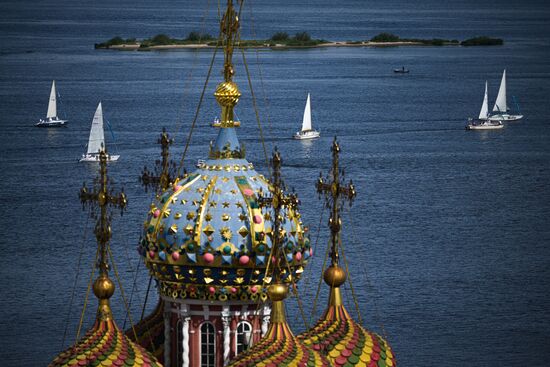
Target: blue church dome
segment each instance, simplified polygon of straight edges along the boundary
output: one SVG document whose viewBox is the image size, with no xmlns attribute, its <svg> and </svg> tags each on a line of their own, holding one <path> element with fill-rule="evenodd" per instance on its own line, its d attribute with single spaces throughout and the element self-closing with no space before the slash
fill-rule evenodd
<svg viewBox="0 0 550 367">
<path fill-rule="evenodd" d="M 241 95 L 235 83 L 226 81 L 218 86 L 215 95 L 222 108 L 222 120 L 214 123 L 220 130 L 215 143 L 211 145 L 208 159 L 200 163 L 197 170 L 178 180 L 152 203 L 145 223 L 143 240 L 140 246 L 140 253 L 153 276 L 158 280 L 160 293 L 168 297 L 184 299 L 234 300 L 267 299 L 267 289 L 270 279 L 264 279 L 266 268 L 272 266 L 270 257 L 273 211 L 271 207 L 261 205 L 259 198 L 270 195 L 270 183 L 245 157 L 245 150 L 238 140 L 235 129 L 240 123 L 233 120 L 232 108 Z M 281 211 L 281 218 L 286 263 L 282 266 L 287 269 L 282 278 L 287 282 L 298 280 L 311 253 L 310 242 L 297 210 L 284 206 Z M 228 114 L 227 107 L 231 107 Z"/>
</svg>

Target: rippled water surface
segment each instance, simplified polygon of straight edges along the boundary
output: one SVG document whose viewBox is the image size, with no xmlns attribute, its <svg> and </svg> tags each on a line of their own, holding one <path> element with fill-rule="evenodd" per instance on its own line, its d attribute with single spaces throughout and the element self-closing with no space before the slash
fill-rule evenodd
<svg viewBox="0 0 550 367">
<path fill-rule="evenodd" d="M 302 214 L 315 239 L 320 220 L 323 224 L 314 259 L 300 287 L 308 314 L 311 309 L 327 240 L 326 217 L 313 187 L 320 170 L 329 170 L 331 139 L 337 134 L 342 146 L 341 161 L 359 194 L 350 211 L 345 209 L 344 245 L 365 326 L 387 336 L 402 366 L 506 366 L 515 365 L 546 366 L 550 357 L 550 206 L 549 53 L 550 10 L 545 1 L 508 2 L 504 1 L 392 1 L 303 1 L 298 4 L 288 0 L 251 2 L 243 14 L 244 37 L 268 37 L 277 31 L 308 31 L 315 37 L 333 40 L 365 39 L 385 30 L 407 37 L 463 39 L 482 34 L 504 38 L 505 46 L 472 48 L 449 47 L 347 48 L 246 52 L 269 152 L 277 145 L 283 156 L 285 181 L 302 197 Z M 109 166 L 110 176 L 126 190 L 130 203 L 124 217 L 115 216 L 113 246 L 120 276 L 128 297 L 132 294 L 132 319 L 140 318 L 148 277 L 135 249 L 152 194 L 143 192 L 137 179 L 144 164 L 151 166 L 158 155 L 157 136 L 163 126 L 176 135 L 175 155 L 180 158 L 212 56 L 212 51 L 122 52 L 94 50 L 92 44 L 115 36 L 146 37 L 163 32 L 179 38 L 198 28 L 215 35 L 216 2 L 149 1 L 81 2 L 54 0 L 49 1 L 3 1 L 0 5 L 0 173 L 0 202 L 3 212 L 0 312 L 0 359 L 3 366 L 44 365 L 74 340 L 95 250 L 91 223 L 76 197 L 83 181 L 91 183 L 97 168 L 77 162 L 86 142 L 93 112 L 100 99 L 115 136 L 106 131 L 110 149 L 122 155 L 118 162 Z M 494 100 L 503 68 L 508 69 L 508 92 L 519 100 L 525 119 L 493 132 L 465 132 L 465 118 L 479 113 L 485 79 L 489 81 L 490 99 Z M 244 94 L 236 111 L 243 122 L 238 134 L 247 147 L 247 155 L 261 173 L 267 173 L 241 54 L 236 54 L 237 80 Z M 217 59 L 185 165 L 189 169 L 208 152 L 208 143 L 217 132 L 207 124 L 219 112 L 212 95 L 222 62 Z M 55 79 L 63 99 L 60 109 L 70 121 L 68 129 L 35 129 L 32 124 L 45 113 L 51 80 Z M 311 93 L 314 125 L 321 130 L 322 138 L 308 143 L 288 139 L 300 126 L 307 91 Z M 128 327 L 121 298 L 115 295 L 113 305 L 119 325 Z M 290 318 L 296 332 L 304 328 L 295 302 L 289 302 Z M 84 326 L 89 327 L 96 305 L 90 300 Z M 395 75 L 391 69 L 404 65 L 412 71 L 407 75 Z M 347 289 L 348 308 L 356 314 L 351 292 Z M 138 290 L 131 290 L 135 278 Z"/>
</svg>

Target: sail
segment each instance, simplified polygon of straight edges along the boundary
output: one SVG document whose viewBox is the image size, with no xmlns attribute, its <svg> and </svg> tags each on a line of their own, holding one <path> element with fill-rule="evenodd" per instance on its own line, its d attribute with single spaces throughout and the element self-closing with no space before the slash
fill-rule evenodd
<svg viewBox="0 0 550 367">
<path fill-rule="evenodd" d="M 506 84 L 506 70 L 504 70 L 499 89 L 496 101 L 494 106 L 493 111 L 494 112 L 506 113 L 508 109 L 507 108 Z"/>
<path fill-rule="evenodd" d="M 484 120 L 488 118 L 488 89 L 487 80 L 485 86 L 485 91 L 484 98 L 479 117 L 480 120 Z"/>
<path fill-rule="evenodd" d="M 304 112 L 303 119 L 302 127 L 301 131 L 307 131 L 312 129 L 311 120 L 311 113 L 310 98 L 310 94 L 308 93 L 306 104 Z"/>
<path fill-rule="evenodd" d="M 57 115 L 56 100 L 56 94 L 55 81 L 52 81 L 52 85 L 51 90 L 48 107 L 47 113 L 46 117 L 49 118 L 56 117 Z"/>
<path fill-rule="evenodd" d="M 98 152 L 104 143 L 103 116 L 102 107 L 101 102 L 100 102 L 94 115 L 92 123 L 88 145 L 87 154 L 94 154 Z"/>
</svg>

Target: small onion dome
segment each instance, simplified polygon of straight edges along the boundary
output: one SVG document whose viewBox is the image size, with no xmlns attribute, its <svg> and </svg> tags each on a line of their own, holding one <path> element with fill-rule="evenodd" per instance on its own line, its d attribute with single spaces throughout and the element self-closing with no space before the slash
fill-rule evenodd
<svg viewBox="0 0 550 367">
<path fill-rule="evenodd" d="M 353 320 L 343 305 L 339 286 L 345 282 L 345 273 L 339 266 L 331 266 L 325 272 L 324 277 L 327 284 L 334 284 L 331 288 L 328 307 L 323 316 L 312 328 L 297 336 L 301 341 L 315 350 L 325 353 L 334 366 L 346 366 L 391 367 L 396 365 L 395 358 L 388 343 L 377 334 L 367 331 Z"/>
<path fill-rule="evenodd" d="M 187 175 L 162 194 L 152 203 L 144 227 L 143 239 L 138 249 L 152 275 L 158 280 L 160 293 L 166 297 L 181 299 L 263 301 L 267 299 L 266 289 L 262 286 L 271 248 L 273 209 L 260 205 L 260 197 L 269 196 L 269 183 L 264 176 L 256 172 L 252 164 L 244 158 L 244 149 L 239 142 L 234 127 L 222 127 L 215 143 L 211 146 L 210 159 L 199 163 L 195 172 Z M 283 207 L 280 214 L 281 230 L 283 239 L 282 246 L 286 260 L 284 266 L 291 269 L 285 276 L 284 282 L 296 281 L 304 271 L 304 266 L 312 253 L 309 239 L 298 212 L 287 207 Z"/>
<path fill-rule="evenodd" d="M 248 350 L 238 355 L 230 362 L 229 367 L 251 367 L 259 366 L 268 367 L 291 366 L 307 367 L 322 366 L 332 366 L 327 358 L 321 353 L 305 345 L 304 343 L 294 336 L 287 323 L 284 313 L 284 307 L 283 300 L 286 295 L 286 286 L 276 285 L 269 286 L 269 292 L 273 305 L 270 325 L 266 334 L 258 343 L 254 345 Z"/>
<path fill-rule="evenodd" d="M 131 342 L 117 326 L 112 319 L 104 320 L 97 319 L 94 325 L 80 341 L 57 356 L 49 366 L 127 366 L 161 366 L 157 360 L 140 346 Z"/>
<path fill-rule="evenodd" d="M 164 356 L 164 320 L 163 316 L 164 308 L 164 301 L 160 298 L 157 305 L 150 315 L 145 318 L 134 325 L 134 327 L 127 330 L 125 332 L 126 337 L 135 342 L 151 353 L 160 361 L 162 361 Z"/>
</svg>

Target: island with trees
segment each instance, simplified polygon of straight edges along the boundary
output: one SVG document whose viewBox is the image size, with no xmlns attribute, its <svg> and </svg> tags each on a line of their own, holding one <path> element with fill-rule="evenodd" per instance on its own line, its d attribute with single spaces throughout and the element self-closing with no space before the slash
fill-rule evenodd
<svg viewBox="0 0 550 367">
<path fill-rule="evenodd" d="M 405 46 L 492 46 L 504 44 L 503 39 L 492 38 L 485 36 L 475 37 L 461 41 L 436 38 L 430 39 L 405 38 L 389 33 L 381 33 L 368 40 L 346 41 L 330 41 L 312 38 L 307 32 L 300 32 L 292 36 L 285 32 L 277 32 L 271 38 L 264 40 L 238 40 L 238 46 L 242 48 L 270 48 L 274 49 L 297 48 L 328 47 L 359 47 L 363 46 L 378 47 Z M 132 38 L 125 39 L 118 36 L 104 42 L 95 44 L 95 49 L 138 50 L 145 51 L 159 49 L 198 48 L 212 48 L 218 46 L 218 40 L 209 34 L 192 31 L 183 39 L 172 38 L 165 34 L 159 34 L 151 38 L 139 40 Z"/>
</svg>

